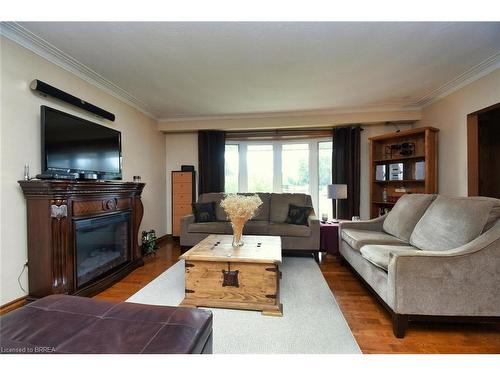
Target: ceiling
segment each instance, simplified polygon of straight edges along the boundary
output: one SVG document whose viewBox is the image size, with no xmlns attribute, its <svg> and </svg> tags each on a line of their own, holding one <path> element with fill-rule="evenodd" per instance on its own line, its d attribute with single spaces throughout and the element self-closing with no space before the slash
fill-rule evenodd
<svg viewBox="0 0 500 375">
<path fill-rule="evenodd" d="M 284 23 L 247 23 L 225 22 L 196 23 L 160 22 L 23 22 L 18 24 L 62 52 L 67 59 L 75 58 L 80 66 L 96 75 L 158 119 L 168 119 L 297 111 L 339 111 L 352 109 L 391 108 L 402 109 L 419 107 L 470 76 L 500 62 L 500 23 L 330 23 L 314 22 Z"/>
</svg>

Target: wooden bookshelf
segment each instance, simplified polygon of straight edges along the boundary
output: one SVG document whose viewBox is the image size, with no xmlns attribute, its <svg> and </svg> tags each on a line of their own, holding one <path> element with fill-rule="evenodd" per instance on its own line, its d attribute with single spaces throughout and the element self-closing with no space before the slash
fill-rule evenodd
<svg viewBox="0 0 500 375">
<path fill-rule="evenodd" d="M 370 138 L 370 205 L 372 218 L 379 216 L 383 210 L 390 210 L 400 196 L 410 193 L 438 193 L 437 165 L 438 129 L 430 127 L 422 127 L 403 131 L 386 134 Z M 390 164 L 402 164 L 402 172 L 398 174 L 398 179 L 391 175 Z M 377 167 L 385 166 L 385 180 L 377 179 Z M 417 171 L 417 166 L 423 170 L 423 176 L 416 177 Z M 384 201 L 384 189 L 388 198 Z M 397 148 L 404 144 L 408 147 Z"/>
</svg>

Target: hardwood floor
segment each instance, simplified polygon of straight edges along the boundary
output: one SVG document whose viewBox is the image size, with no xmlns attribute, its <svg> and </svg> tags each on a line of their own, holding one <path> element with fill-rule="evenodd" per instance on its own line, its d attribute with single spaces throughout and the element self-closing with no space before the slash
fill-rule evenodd
<svg viewBox="0 0 500 375">
<path fill-rule="evenodd" d="M 338 259 L 329 255 L 322 262 L 320 268 L 342 311 L 363 353 L 438 353 L 442 354 L 489 353 L 500 353 L 500 324 L 475 325 L 411 322 L 404 338 L 400 339 L 395 338 L 392 331 L 392 324 L 390 315 L 357 278 L 347 266 L 341 265 Z"/>
<path fill-rule="evenodd" d="M 398 339 L 393 336 L 390 316 L 346 266 L 341 265 L 336 258 L 329 255 L 322 260 L 320 268 L 344 315 L 363 353 L 439 353 L 443 354 L 456 353 L 500 353 L 500 325 L 433 324 L 416 322 L 410 324 L 404 339 Z M 176 262 L 181 250 L 177 243 L 170 241 L 159 249 L 156 256 L 145 258 L 145 266 L 136 270 L 115 285 L 93 298 L 117 301 L 124 301 Z"/>
<path fill-rule="evenodd" d="M 141 289 L 171 266 L 177 262 L 181 252 L 178 243 L 168 239 L 158 250 L 156 254 L 144 258 L 145 265 L 135 270 L 120 281 L 109 288 L 98 294 L 93 298 L 114 301 L 124 301 Z"/>
</svg>

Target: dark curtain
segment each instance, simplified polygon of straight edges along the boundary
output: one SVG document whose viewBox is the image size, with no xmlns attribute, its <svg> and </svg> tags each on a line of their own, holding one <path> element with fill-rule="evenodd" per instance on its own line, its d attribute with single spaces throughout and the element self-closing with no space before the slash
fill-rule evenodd
<svg viewBox="0 0 500 375">
<path fill-rule="evenodd" d="M 224 183 L 225 165 L 224 161 L 225 147 L 225 132 L 221 131 L 198 131 L 198 156 L 199 160 L 198 164 L 199 172 L 199 184 L 198 188 L 199 194 L 214 192 L 224 192 Z"/>
<path fill-rule="evenodd" d="M 347 199 L 343 199 L 339 200 L 338 215 L 339 219 L 350 219 L 354 216 L 359 216 L 360 198 L 360 138 L 361 126 L 352 126 L 350 127 L 339 127 L 333 128 L 333 143 L 332 166 L 332 184 L 347 184 Z M 333 200 L 333 209 L 335 213 L 335 200 Z"/>
</svg>

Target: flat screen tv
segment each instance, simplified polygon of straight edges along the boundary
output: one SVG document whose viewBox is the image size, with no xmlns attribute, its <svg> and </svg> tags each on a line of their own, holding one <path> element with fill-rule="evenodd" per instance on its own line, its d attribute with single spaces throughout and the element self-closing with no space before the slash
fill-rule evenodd
<svg viewBox="0 0 500 375">
<path fill-rule="evenodd" d="M 54 109 L 46 106 L 41 106 L 42 171 L 52 173 L 78 173 L 82 174 L 92 173 L 96 174 L 98 179 L 113 180 L 122 178 L 121 163 L 121 133 L 115 130 Z"/>
</svg>

